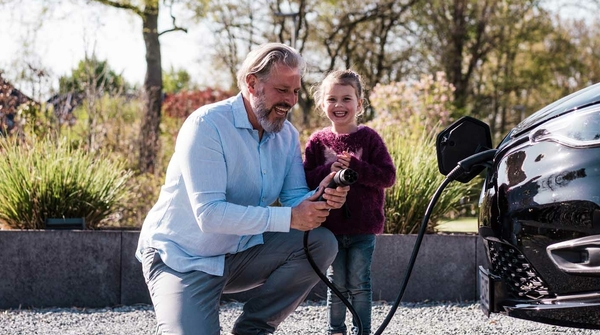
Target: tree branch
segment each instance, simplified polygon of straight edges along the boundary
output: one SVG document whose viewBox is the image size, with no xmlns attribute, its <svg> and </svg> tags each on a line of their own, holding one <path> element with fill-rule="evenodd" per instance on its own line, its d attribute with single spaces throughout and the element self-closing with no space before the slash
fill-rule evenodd
<svg viewBox="0 0 600 335">
<path fill-rule="evenodd" d="M 177 26 L 176 22 L 176 18 L 173 14 L 173 10 L 172 3 L 171 4 L 169 7 L 169 13 L 172 20 L 173 28 L 163 31 L 158 34 L 160 36 L 167 33 L 174 31 L 182 31 L 186 33 L 187 33 L 187 30 L 188 29 Z"/>
<path fill-rule="evenodd" d="M 158 35 L 160 36 L 167 33 L 174 31 L 182 31 L 186 33 L 187 33 L 187 29 L 185 28 L 177 27 L 173 27 L 175 28 L 168 29 L 159 33 Z"/>
<path fill-rule="evenodd" d="M 123 3 L 112 0 L 93 0 L 93 1 L 109 6 L 117 8 L 129 10 L 142 17 L 144 17 L 144 15 L 143 11 L 139 8 L 128 3 Z"/>
</svg>

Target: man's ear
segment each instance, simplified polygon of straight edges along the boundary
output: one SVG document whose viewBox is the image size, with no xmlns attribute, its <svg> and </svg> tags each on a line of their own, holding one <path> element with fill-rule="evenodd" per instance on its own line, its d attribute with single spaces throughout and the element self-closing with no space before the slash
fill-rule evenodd
<svg viewBox="0 0 600 335">
<path fill-rule="evenodd" d="M 255 86 L 257 82 L 257 78 L 254 74 L 250 74 L 246 76 L 246 83 L 248 90 L 249 93 L 254 94 L 255 94 Z"/>
</svg>

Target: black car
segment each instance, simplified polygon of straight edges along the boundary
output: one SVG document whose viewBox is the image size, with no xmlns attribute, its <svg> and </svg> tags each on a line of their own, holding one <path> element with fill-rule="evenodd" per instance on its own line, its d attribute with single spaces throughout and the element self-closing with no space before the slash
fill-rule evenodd
<svg viewBox="0 0 600 335">
<path fill-rule="evenodd" d="M 485 179 L 479 202 L 479 234 L 483 239 L 488 258 L 489 268 L 479 267 L 480 302 L 485 313 L 502 313 L 514 317 L 562 326 L 600 329 L 600 83 L 567 96 L 531 115 L 510 131 L 495 149 L 490 148 L 489 128 L 482 122 L 469 117 L 462 118 L 438 135 L 437 147 L 440 172 L 450 176 L 454 166 L 468 163 L 460 173 L 454 173 L 455 180 L 466 182 L 484 171 Z"/>
</svg>

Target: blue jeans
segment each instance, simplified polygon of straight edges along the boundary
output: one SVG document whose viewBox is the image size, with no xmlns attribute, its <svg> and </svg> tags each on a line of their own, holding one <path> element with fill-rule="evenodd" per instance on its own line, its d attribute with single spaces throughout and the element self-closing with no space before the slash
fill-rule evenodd
<svg viewBox="0 0 600 335">
<path fill-rule="evenodd" d="M 334 261 L 327 271 L 328 278 L 350 303 L 360 318 L 364 335 L 370 334 L 371 328 L 372 290 L 371 279 L 371 269 L 372 257 L 375 246 L 375 235 L 371 234 L 363 235 L 337 235 L 338 245 L 338 253 Z M 327 303 L 329 322 L 328 334 L 342 333 L 346 335 L 347 329 L 345 324 L 346 314 L 346 306 L 337 295 L 328 288 Z M 357 323 L 353 321 L 352 334 L 358 334 Z"/>
</svg>

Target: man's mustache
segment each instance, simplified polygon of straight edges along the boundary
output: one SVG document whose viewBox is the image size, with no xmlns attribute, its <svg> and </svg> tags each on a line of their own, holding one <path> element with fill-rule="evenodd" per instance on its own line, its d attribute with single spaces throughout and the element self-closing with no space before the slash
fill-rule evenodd
<svg viewBox="0 0 600 335">
<path fill-rule="evenodd" d="M 283 104 L 278 104 L 273 106 L 273 108 L 277 107 L 281 107 L 287 109 L 288 111 L 293 107 L 288 104 L 282 103 Z"/>
</svg>

